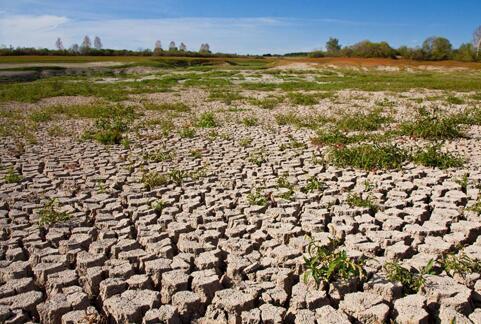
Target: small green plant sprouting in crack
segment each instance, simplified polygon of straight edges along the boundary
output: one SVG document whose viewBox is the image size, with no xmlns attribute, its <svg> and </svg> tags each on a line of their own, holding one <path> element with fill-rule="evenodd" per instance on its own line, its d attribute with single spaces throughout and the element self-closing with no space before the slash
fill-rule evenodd
<svg viewBox="0 0 481 324">
<path fill-rule="evenodd" d="M 252 138 L 246 137 L 239 140 L 239 145 L 244 148 L 245 148 L 251 145 L 251 144 L 253 140 Z"/>
<path fill-rule="evenodd" d="M 328 245 L 322 245 L 310 238 L 306 251 L 306 255 L 304 255 L 304 265 L 306 269 L 303 280 L 307 285 L 309 278 L 313 279 L 317 287 L 318 287 L 322 284 L 327 286 L 330 283 L 339 280 L 347 280 L 355 278 L 360 280 L 364 280 L 366 276 L 366 271 L 364 268 L 364 259 L 355 259 L 348 256 L 346 251 L 338 249 L 342 243 L 337 240 L 331 239 Z"/>
<path fill-rule="evenodd" d="M 311 193 L 317 191 L 322 191 L 326 189 L 326 184 L 315 177 L 310 177 L 312 178 L 309 178 L 306 184 L 301 190 L 302 192 L 307 193 Z"/>
<path fill-rule="evenodd" d="M 160 199 L 156 201 L 151 204 L 152 209 L 154 210 L 157 215 L 160 215 L 165 208 L 169 206 L 169 204 L 165 201 Z"/>
<path fill-rule="evenodd" d="M 144 159 L 148 160 L 152 162 L 158 162 L 171 161 L 174 157 L 174 153 L 170 150 L 158 150 L 153 152 L 149 152 L 144 155 Z"/>
<path fill-rule="evenodd" d="M 265 195 L 261 193 L 263 192 L 259 189 L 256 189 L 252 191 L 247 195 L 247 200 L 250 205 L 255 206 L 266 206 L 268 205 L 269 201 L 268 197 Z"/>
<path fill-rule="evenodd" d="M 38 222 L 40 226 L 51 225 L 58 223 L 67 221 L 70 219 L 70 215 L 66 212 L 60 212 L 56 210 L 58 203 L 57 199 L 54 198 L 49 200 L 42 209 L 38 212 L 39 218 Z"/>
<path fill-rule="evenodd" d="M 457 254 L 453 253 L 449 253 L 442 256 L 438 260 L 438 262 L 448 275 L 453 276 L 455 273 L 463 277 L 467 274 L 476 273 L 481 273 L 481 261 L 470 257 L 464 252 L 461 252 Z"/>
<path fill-rule="evenodd" d="M 171 170 L 168 174 L 169 179 L 175 183 L 175 184 L 180 185 L 184 182 L 187 177 L 189 176 L 187 172 L 182 170 L 174 169 L 175 170 Z"/>
<path fill-rule="evenodd" d="M 242 119 L 242 122 L 245 126 L 250 127 L 257 126 L 258 124 L 258 119 L 255 117 L 246 117 Z"/>
<path fill-rule="evenodd" d="M 352 207 L 358 207 L 367 208 L 374 213 L 378 211 L 378 207 L 373 200 L 373 199 L 370 194 L 367 198 L 363 198 L 361 194 L 357 193 L 349 193 L 349 194 L 346 201 L 349 206 Z"/>
<path fill-rule="evenodd" d="M 286 176 L 285 175 L 280 177 L 277 180 L 277 187 L 280 188 L 286 189 L 288 190 L 279 195 L 280 198 L 287 200 L 292 200 L 294 193 L 295 195 L 294 187 L 288 180 Z"/>
<path fill-rule="evenodd" d="M 252 163 L 253 163 L 259 167 L 264 163 L 267 162 L 267 161 L 263 152 L 262 151 L 258 151 L 250 154 L 248 161 Z"/>
<path fill-rule="evenodd" d="M 217 122 L 215 118 L 215 115 L 211 112 L 205 112 L 200 115 L 197 121 L 197 126 L 201 128 L 212 128 L 217 127 Z"/>
<path fill-rule="evenodd" d="M 190 127 L 183 127 L 179 132 L 179 136 L 182 138 L 188 138 L 190 139 L 195 137 L 196 135 L 195 129 L 194 129 Z"/>
<path fill-rule="evenodd" d="M 469 179 L 469 173 L 465 173 L 462 177 L 455 180 L 455 182 L 461 186 L 461 190 L 465 193 L 467 192 L 467 190 Z"/>
<path fill-rule="evenodd" d="M 198 159 L 202 157 L 202 151 L 198 149 L 194 149 L 190 150 L 190 156 L 195 159 Z"/>
<path fill-rule="evenodd" d="M 155 171 L 149 171 L 151 172 L 144 173 L 142 176 L 141 182 L 143 183 L 147 190 L 152 190 L 158 187 L 166 185 L 170 182 L 167 176 L 163 174 L 161 174 Z"/>
<path fill-rule="evenodd" d="M 7 173 L 4 178 L 5 182 L 9 184 L 18 183 L 22 181 L 23 180 L 23 176 L 16 172 L 14 168 L 12 167 L 10 167 L 7 172 Z"/>
<path fill-rule="evenodd" d="M 399 282 L 403 287 L 403 291 L 404 295 L 414 294 L 418 292 L 424 286 L 425 282 L 425 275 L 430 274 L 434 274 L 433 269 L 435 263 L 435 259 L 431 259 L 423 269 L 419 272 L 407 269 L 402 266 L 398 261 L 388 262 L 384 265 L 384 267 L 388 279 L 393 282 Z"/>
</svg>

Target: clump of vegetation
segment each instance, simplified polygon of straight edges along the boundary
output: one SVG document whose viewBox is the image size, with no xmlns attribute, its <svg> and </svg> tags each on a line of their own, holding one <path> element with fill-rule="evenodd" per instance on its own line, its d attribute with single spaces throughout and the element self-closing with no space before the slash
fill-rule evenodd
<svg viewBox="0 0 481 324">
<path fill-rule="evenodd" d="M 402 123 L 400 126 L 400 133 L 403 135 L 426 139 L 430 140 L 449 139 L 464 137 L 463 132 L 459 124 L 459 118 L 455 116 L 442 116 L 436 112 L 431 113 L 423 108 L 419 110 L 419 115 L 414 121 Z"/>
<path fill-rule="evenodd" d="M 196 149 L 192 149 L 190 152 L 190 156 L 194 158 L 194 159 L 198 159 L 202 157 L 202 153 L 201 150 Z"/>
<path fill-rule="evenodd" d="M 301 191 L 305 193 L 309 193 L 317 191 L 322 191 L 326 189 L 326 184 L 317 178 L 313 176 L 314 177 L 309 178 L 305 186 L 301 188 Z"/>
<path fill-rule="evenodd" d="M 267 196 L 263 194 L 262 193 L 260 189 L 254 189 L 256 190 L 250 192 L 247 196 L 247 200 L 250 205 L 257 206 L 267 206 L 269 201 Z"/>
<path fill-rule="evenodd" d="M 449 153 L 443 152 L 442 153 L 440 144 L 434 144 L 423 150 L 414 153 L 412 158 L 415 163 L 425 166 L 432 167 L 437 167 L 443 169 L 454 167 L 460 167 L 464 164 L 464 160 Z"/>
<path fill-rule="evenodd" d="M 470 257 L 463 252 L 459 253 L 460 254 L 450 253 L 442 256 L 438 261 L 443 269 L 451 276 L 456 274 L 460 275 L 465 278 L 466 274 L 477 273 L 481 273 L 481 261 Z"/>
<path fill-rule="evenodd" d="M 188 176 L 187 172 L 182 170 L 174 169 L 175 170 L 171 170 L 168 174 L 169 179 L 175 183 L 175 184 L 180 185 L 183 183 Z"/>
<path fill-rule="evenodd" d="M 293 92 L 294 93 L 289 93 L 288 96 L 290 102 L 295 105 L 303 105 L 308 106 L 318 104 L 319 100 L 318 96 L 314 94 L 307 94 L 303 93 Z"/>
<path fill-rule="evenodd" d="M 349 193 L 349 194 L 346 201 L 349 206 L 352 207 L 358 207 L 367 208 L 374 213 L 378 211 L 378 207 L 371 196 L 370 195 L 367 197 L 363 198 L 361 194 L 357 193 Z"/>
<path fill-rule="evenodd" d="M 279 195 L 280 198 L 287 200 L 291 200 L 295 192 L 294 191 L 294 187 L 288 180 L 286 176 L 282 176 L 277 179 L 277 187 L 287 189 L 287 191 Z"/>
<path fill-rule="evenodd" d="M 151 204 L 152 209 L 154 210 L 157 215 L 160 215 L 165 208 L 169 206 L 169 205 L 166 201 L 159 199 L 161 200 L 157 200 Z"/>
<path fill-rule="evenodd" d="M 245 99 L 239 92 L 228 91 L 224 89 L 225 90 L 219 90 L 211 91 L 209 95 L 208 100 L 219 101 L 224 103 L 228 105 L 230 105 L 235 101 Z"/>
<path fill-rule="evenodd" d="M 196 134 L 196 130 L 190 127 L 185 127 L 180 130 L 179 135 L 182 138 L 194 138 Z"/>
<path fill-rule="evenodd" d="M 471 206 L 465 209 L 468 211 L 471 211 L 476 213 L 481 214 L 481 195 L 478 195 L 478 197 L 475 203 Z"/>
<path fill-rule="evenodd" d="M 34 122 L 40 123 L 42 122 L 46 122 L 52 120 L 52 116 L 48 111 L 44 110 L 38 110 L 40 111 L 35 111 L 30 114 L 30 119 Z"/>
<path fill-rule="evenodd" d="M 174 155 L 172 151 L 170 150 L 157 150 L 157 151 L 146 153 L 144 156 L 145 159 L 154 162 L 160 162 L 169 161 L 173 159 Z"/>
<path fill-rule="evenodd" d="M 40 211 L 38 212 L 39 218 L 38 222 L 40 226 L 51 225 L 58 223 L 67 221 L 70 219 L 70 215 L 65 212 L 60 212 L 56 210 L 58 203 L 57 199 L 50 199 Z"/>
<path fill-rule="evenodd" d="M 18 183 L 23 180 L 23 176 L 16 172 L 14 168 L 12 167 L 10 167 L 7 172 L 7 173 L 4 178 L 5 182 L 9 184 Z"/>
<path fill-rule="evenodd" d="M 358 279 L 363 281 L 366 277 L 366 272 L 364 268 L 364 260 L 360 259 L 357 260 L 352 258 L 347 255 L 346 251 L 338 249 L 341 244 L 340 241 L 331 239 L 329 244 L 325 245 L 322 245 L 310 238 L 310 241 L 307 247 L 306 254 L 304 257 L 304 265 L 306 269 L 304 276 L 304 282 L 308 284 L 309 278 L 312 278 L 318 287 L 322 284 L 328 287 L 329 283 L 341 280 Z"/>
<path fill-rule="evenodd" d="M 144 108 L 148 110 L 159 111 L 170 111 L 183 112 L 187 112 L 191 111 L 190 107 L 186 105 L 187 104 L 181 102 L 169 103 L 163 103 L 157 104 L 148 102 L 143 104 Z"/>
<path fill-rule="evenodd" d="M 348 114 L 344 115 L 336 121 L 336 126 L 339 130 L 350 131 L 374 131 L 379 129 L 383 125 L 390 122 L 392 119 L 391 117 L 383 116 L 380 110 L 376 110 L 367 114 L 363 113 L 357 113 L 346 115 Z"/>
<path fill-rule="evenodd" d="M 120 144 L 123 138 L 123 133 L 127 132 L 130 124 L 133 120 L 135 116 L 134 110 L 130 107 L 117 106 L 111 110 L 111 114 L 107 117 L 102 117 L 96 120 L 94 128 L 86 132 L 83 137 L 86 139 L 94 139 L 103 144 Z"/>
<path fill-rule="evenodd" d="M 212 128 L 217 127 L 217 123 L 215 117 L 215 115 L 211 112 L 205 112 L 200 115 L 197 121 L 197 126 L 201 128 Z"/>
<path fill-rule="evenodd" d="M 450 104 L 459 105 L 464 104 L 464 100 L 458 97 L 450 95 L 446 98 L 446 102 Z"/>
<path fill-rule="evenodd" d="M 461 190 L 465 193 L 467 192 L 467 190 L 469 179 L 469 173 L 464 173 L 462 177 L 455 180 L 455 182 L 461 186 Z"/>
<path fill-rule="evenodd" d="M 329 155 L 328 158 L 334 165 L 342 167 L 352 167 L 369 170 L 380 169 L 393 169 L 400 168 L 405 161 L 409 159 L 409 154 L 404 150 L 395 145 L 362 144 L 354 147 L 337 147 L 332 150 Z"/>
<path fill-rule="evenodd" d="M 435 259 L 431 259 L 425 267 L 419 272 L 414 270 L 410 270 L 405 268 L 397 261 L 387 262 L 384 266 L 388 279 L 393 282 L 399 282 L 403 287 L 403 291 L 404 295 L 413 294 L 417 293 L 424 286 L 425 282 L 425 274 L 434 274 L 433 269 L 435 263 Z"/>
<path fill-rule="evenodd" d="M 252 138 L 246 137 L 244 138 L 243 138 L 239 140 L 239 144 L 240 146 L 245 148 L 246 147 L 250 146 L 253 140 Z"/>
<path fill-rule="evenodd" d="M 262 151 L 258 151 L 250 154 L 248 161 L 255 164 L 259 167 L 264 163 L 267 162 L 263 152 Z"/>
<path fill-rule="evenodd" d="M 337 144 L 345 145 L 361 141 L 361 136 L 357 135 L 348 136 L 347 134 L 343 132 L 338 129 L 334 129 L 330 130 L 323 129 L 318 131 L 315 137 L 311 138 L 311 143 L 315 145 L 339 145 Z"/>
<path fill-rule="evenodd" d="M 269 110 L 273 109 L 279 104 L 282 99 L 274 97 L 266 97 L 268 98 L 258 99 L 250 99 L 249 101 L 251 105 L 257 106 L 263 109 L 267 109 Z"/>
<path fill-rule="evenodd" d="M 166 175 L 158 173 L 159 172 L 153 171 L 149 171 L 151 172 L 144 173 L 142 177 L 141 182 L 143 183 L 147 190 L 152 190 L 158 187 L 167 185 L 169 183 L 169 179 Z"/>
<path fill-rule="evenodd" d="M 258 119 L 255 117 L 246 117 L 242 119 L 242 122 L 245 126 L 249 127 L 256 126 L 258 125 Z"/>
</svg>

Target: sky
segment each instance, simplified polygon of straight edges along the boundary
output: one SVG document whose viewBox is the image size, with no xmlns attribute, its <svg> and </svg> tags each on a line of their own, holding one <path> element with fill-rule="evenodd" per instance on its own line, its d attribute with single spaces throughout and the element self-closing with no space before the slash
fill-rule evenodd
<svg viewBox="0 0 481 324">
<path fill-rule="evenodd" d="M 27 47 L 41 47 L 54 48 L 57 37 L 61 37 L 66 48 L 81 42 L 84 35 L 99 36 L 106 48 L 127 49 L 153 48 L 156 40 L 161 40 L 164 48 L 172 41 L 185 43 L 190 50 L 198 50 L 201 43 L 208 42 L 212 51 L 217 52 L 247 54 L 282 53 L 322 49 L 330 36 L 338 38 L 343 46 L 367 39 L 374 41 L 386 41 L 395 47 L 403 45 L 416 46 L 429 36 L 445 36 L 456 46 L 472 40 L 472 32 L 481 22 L 481 0 L 406 0 L 400 1 L 378 0 L 224 0 L 28 0 L 0 0 L 0 44 Z"/>
</svg>

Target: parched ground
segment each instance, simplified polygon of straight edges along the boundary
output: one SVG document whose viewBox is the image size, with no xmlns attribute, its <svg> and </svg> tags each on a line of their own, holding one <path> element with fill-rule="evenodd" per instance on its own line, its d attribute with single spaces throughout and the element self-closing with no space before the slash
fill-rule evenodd
<svg viewBox="0 0 481 324">
<path fill-rule="evenodd" d="M 477 72 L 466 72 L 464 88 L 449 88 L 451 76 L 418 74 L 401 76 L 407 80 L 401 85 L 394 85 L 389 78 L 377 89 L 366 88 L 368 83 L 385 76 L 373 72 L 351 84 L 357 70 L 299 65 L 263 70 L 166 70 L 58 79 L 52 87 L 49 79 L 23 84 L 18 93 L 14 83 L 0 86 L 2 133 L 0 141 L 0 322 L 9 323 L 335 323 L 481 323 L 481 218 L 480 214 L 481 162 L 480 123 L 460 124 L 463 135 L 445 139 L 426 139 L 395 133 L 402 123 L 415 120 L 421 106 L 442 116 L 466 114 L 480 104 L 480 91 L 470 81 L 479 78 Z M 465 163 L 457 167 L 438 168 L 407 160 L 397 169 L 374 168 L 366 169 L 338 165 L 330 159 L 333 150 L 360 144 L 335 142 L 331 145 L 315 138 L 338 129 L 348 135 L 386 135 L 359 139 L 363 143 L 382 146 L 394 143 L 409 151 L 436 143 Z M 338 271 L 317 286 L 307 261 L 313 261 L 307 247 L 310 241 L 327 248 L 333 239 L 339 242 L 336 252 L 346 252 L 348 262 L 362 266 L 362 272 L 347 270 L 352 276 L 344 279 Z M 126 110 L 99 116 L 91 108 L 118 107 L 131 107 L 136 115 L 128 120 L 121 144 L 105 145 L 85 135 L 87 130 L 98 131 L 99 120 L 126 119 Z M 350 116 L 360 119 L 374 111 L 387 118 L 366 130 L 355 130 L 338 122 Z M 417 293 L 391 276 L 385 265 L 393 262 L 421 280 Z M 419 87 L 413 83 L 426 76 L 444 87 Z M 422 273 L 431 260 L 435 263 L 428 273 Z M 443 260 L 448 256 L 453 260 L 450 269 Z M 88 81 L 90 93 L 79 87 Z M 110 92 L 122 88 L 123 94 Z M 165 83 L 173 77 L 176 83 Z"/>
</svg>

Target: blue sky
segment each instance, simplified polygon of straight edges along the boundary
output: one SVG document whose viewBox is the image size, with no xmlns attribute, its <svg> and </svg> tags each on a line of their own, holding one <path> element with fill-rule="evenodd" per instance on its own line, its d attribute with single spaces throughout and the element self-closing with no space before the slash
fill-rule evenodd
<svg viewBox="0 0 481 324">
<path fill-rule="evenodd" d="M 338 37 L 343 45 L 366 39 L 377 41 L 387 40 L 392 46 L 408 45 L 413 46 L 418 45 L 426 38 L 433 35 L 446 36 L 456 47 L 461 43 L 471 41 L 473 31 L 481 22 L 481 1 L 469 0 L 425 0 L 421 1 L 353 0 L 334 1 L 316 0 L 245 0 L 241 1 L 225 0 L 22 0 L 0 0 L 0 44 L 18 46 L 53 47 L 56 37 L 61 37 L 67 47 L 80 42 L 84 34 L 100 36 L 106 48 L 152 48 L 155 41 L 160 38 L 164 47 L 172 40 L 186 43 L 190 49 L 197 50 L 202 42 L 208 42 L 214 51 L 261 54 L 266 53 L 282 53 L 294 51 L 307 51 L 322 48 L 330 36 Z"/>
</svg>

